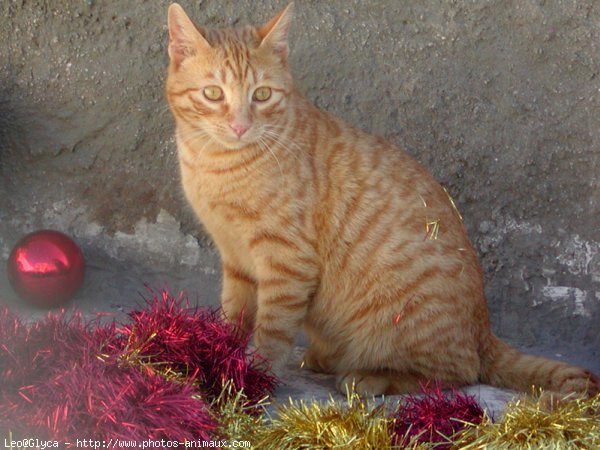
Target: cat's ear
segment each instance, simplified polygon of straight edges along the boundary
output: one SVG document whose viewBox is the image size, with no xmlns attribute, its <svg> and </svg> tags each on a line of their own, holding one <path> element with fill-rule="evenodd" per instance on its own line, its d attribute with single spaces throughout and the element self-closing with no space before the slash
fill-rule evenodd
<svg viewBox="0 0 600 450">
<path fill-rule="evenodd" d="M 285 61 L 289 55 L 288 36 L 289 30 L 293 14 L 293 2 L 290 2 L 286 8 L 265 24 L 257 29 L 261 42 L 260 47 L 269 47 Z"/>
<path fill-rule="evenodd" d="M 176 67 L 180 65 L 183 60 L 194 55 L 200 50 L 204 48 L 210 48 L 210 44 L 206 40 L 187 15 L 179 4 L 174 3 L 169 6 L 168 13 L 169 45 L 168 49 L 169 57 Z"/>
</svg>

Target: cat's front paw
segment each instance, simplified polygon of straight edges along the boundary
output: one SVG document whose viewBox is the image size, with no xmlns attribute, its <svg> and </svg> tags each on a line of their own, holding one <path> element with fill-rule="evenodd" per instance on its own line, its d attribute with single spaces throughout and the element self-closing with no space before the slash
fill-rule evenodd
<svg viewBox="0 0 600 450">
<path fill-rule="evenodd" d="M 339 392 L 344 395 L 354 392 L 363 396 L 377 396 L 385 394 L 390 384 L 389 378 L 383 374 L 378 374 L 361 371 L 351 371 L 346 373 L 338 374 L 336 378 L 336 386 Z"/>
<path fill-rule="evenodd" d="M 333 373 L 330 367 L 325 363 L 325 359 L 317 354 L 313 347 L 310 347 L 303 355 L 302 363 L 302 367 L 315 372 L 320 373 Z"/>
<path fill-rule="evenodd" d="M 260 369 L 270 373 L 280 379 L 285 372 L 285 368 L 289 358 L 290 351 L 279 352 L 278 354 L 271 352 L 266 348 L 258 346 L 259 347 L 250 346 L 253 352 L 257 354 L 258 358 L 256 358 L 256 366 Z"/>
<path fill-rule="evenodd" d="M 280 380 L 282 378 L 284 373 L 287 360 L 279 359 L 272 360 L 267 357 L 263 356 L 259 349 L 256 353 L 258 354 L 258 358 L 254 361 L 257 368 L 273 375 Z"/>
<path fill-rule="evenodd" d="M 239 311 L 226 308 L 222 301 L 223 317 L 226 322 L 232 326 L 236 330 L 240 332 L 244 335 L 248 335 L 253 332 L 254 324 L 254 315 L 244 310 Z"/>
</svg>

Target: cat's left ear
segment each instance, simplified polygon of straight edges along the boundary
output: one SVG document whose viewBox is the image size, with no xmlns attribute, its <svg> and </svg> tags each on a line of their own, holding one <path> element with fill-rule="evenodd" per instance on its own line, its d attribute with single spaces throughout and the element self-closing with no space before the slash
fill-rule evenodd
<svg viewBox="0 0 600 450">
<path fill-rule="evenodd" d="M 289 29 L 290 27 L 293 14 L 293 2 L 290 2 L 286 8 L 268 22 L 257 29 L 259 35 L 261 39 L 260 47 L 271 47 L 275 53 L 281 57 L 283 61 L 286 61 L 289 53 L 288 38 Z"/>
<path fill-rule="evenodd" d="M 169 6 L 168 13 L 169 45 L 168 50 L 171 60 L 177 68 L 187 57 L 194 56 L 199 50 L 210 48 L 209 44 L 184 11 L 182 7 L 175 2 Z"/>
</svg>

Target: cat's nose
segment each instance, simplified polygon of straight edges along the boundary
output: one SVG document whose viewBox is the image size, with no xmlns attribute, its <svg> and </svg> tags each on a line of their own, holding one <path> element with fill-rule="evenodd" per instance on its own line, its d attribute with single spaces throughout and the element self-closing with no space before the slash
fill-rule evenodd
<svg viewBox="0 0 600 450">
<path fill-rule="evenodd" d="M 230 124 L 230 128 L 234 131 L 238 138 L 241 138 L 246 132 L 250 127 L 250 124 L 242 122 L 234 122 Z"/>
</svg>

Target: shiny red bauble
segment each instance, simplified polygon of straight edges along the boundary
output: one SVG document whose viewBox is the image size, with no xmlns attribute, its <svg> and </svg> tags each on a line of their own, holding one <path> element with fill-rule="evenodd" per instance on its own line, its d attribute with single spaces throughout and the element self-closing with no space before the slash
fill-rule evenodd
<svg viewBox="0 0 600 450">
<path fill-rule="evenodd" d="M 60 232 L 52 230 L 39 230 L 23 237 L 15 246 L 10 254 L 7 267 L 8 279 L 15 292 L 24 300 L 34 305 L 49 308 L 57 306 L 71 300 L 83 283 L 85 268 L 84 257 L 79 247 L 70 237 Z"/>
</svg>

